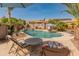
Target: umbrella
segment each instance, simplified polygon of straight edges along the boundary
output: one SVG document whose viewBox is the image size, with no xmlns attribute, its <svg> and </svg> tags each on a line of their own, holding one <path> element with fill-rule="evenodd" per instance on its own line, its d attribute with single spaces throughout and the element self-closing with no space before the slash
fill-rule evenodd
<svg viewBox="0 0 79 59">
<path fill-rule="evenodd" d="M 33 4 L 31 3 L 0 3 L 0 7 L 7 7 L 8 9 L 7 13 L 8 11 L 8 19 L 9 17 L 8 22 L 11 17 L 11 13 L 13 9 L 18 7 L 19 8 L 25 8 Z"/>
</svg>

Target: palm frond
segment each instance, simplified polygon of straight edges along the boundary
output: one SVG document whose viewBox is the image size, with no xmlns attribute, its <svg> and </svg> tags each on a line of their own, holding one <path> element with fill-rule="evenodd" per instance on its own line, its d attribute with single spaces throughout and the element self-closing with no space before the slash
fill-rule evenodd
<svg viewBox="0 0 79 59">
<path fill-rule="evenodd" d="M 67 4 L 63 4 L 67 6 L 67 8 L 66 12 L 72 15 L 77 18 L 79 18 L 79 4 L 73 3 L 65 3 Z"/>
</svg>

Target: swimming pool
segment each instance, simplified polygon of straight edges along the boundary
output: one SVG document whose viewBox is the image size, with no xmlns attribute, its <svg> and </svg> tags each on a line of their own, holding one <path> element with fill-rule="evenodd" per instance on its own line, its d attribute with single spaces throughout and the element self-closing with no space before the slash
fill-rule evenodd
<svg viewBox="0 0 79 59">
<path fill-rule="evenodd" d="M 62 35 L 62 34 L 55 32 L 48 32 L 44 31 L 32 30 L 25 30 L 24 32 L 29 35 L 30 35 L 35 38 L 48 38 L 57 37 L 61 37 Z"/>
</svg>

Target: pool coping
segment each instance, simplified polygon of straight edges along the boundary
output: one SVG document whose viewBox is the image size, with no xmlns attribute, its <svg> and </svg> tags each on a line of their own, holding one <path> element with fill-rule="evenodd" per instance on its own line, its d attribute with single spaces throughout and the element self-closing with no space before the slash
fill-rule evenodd
<svg viewBox="0 0 79 59">
<path fill-rule="evenodd" d="M 74 35 L 67 32 L 56 32 L 59 33 L 63 36 L 57 37 L 45 38 L 40 38 L 44 40 L 45 39 L 46 40 L 50 39 L 50 40 L 54 39 L 52 40 L 56 39 L 55 40 L 65 39 L 63 40 L 67 39 L 65 40 L 69 39 L 73 39 L 74 37 Z M 34 38 L 32 36 L 26 33 L 26 35 L 30 38 Z M 49 31 L 47 31 L 45 30 L 47 32 Z M 42 30 L 41 29 L 41 31 L 42 31 Z M 43 31 L 44 31 L 44 30 L 43 30 Z"/>
</svg>

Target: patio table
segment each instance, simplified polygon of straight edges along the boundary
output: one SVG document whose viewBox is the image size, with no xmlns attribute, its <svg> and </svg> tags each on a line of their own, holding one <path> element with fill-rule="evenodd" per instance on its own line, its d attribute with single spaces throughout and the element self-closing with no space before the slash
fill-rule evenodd
<svg viewBox="0 0 79 59">
<path fill-rule="evenodd" d="M 38 45 L 42 43 L 42 39 L 38 38 L 28 38 L 30 39 L 26 39 L 25 42 L 26 43 L 30 45 Z"/>
<path fill-rule="evenodd" d="M 31 54 L 31 53 L 37 50 L 37 48 L 41 46 L 43 42 L 42 39 L 38 38 L 28 38 L 28 39 L 20 41 L 20 42 L 23 46 L 24 48 L 28 48 L 29 47 L 28 51 L 30 52 L 30 56 Z"/>
</svg>

